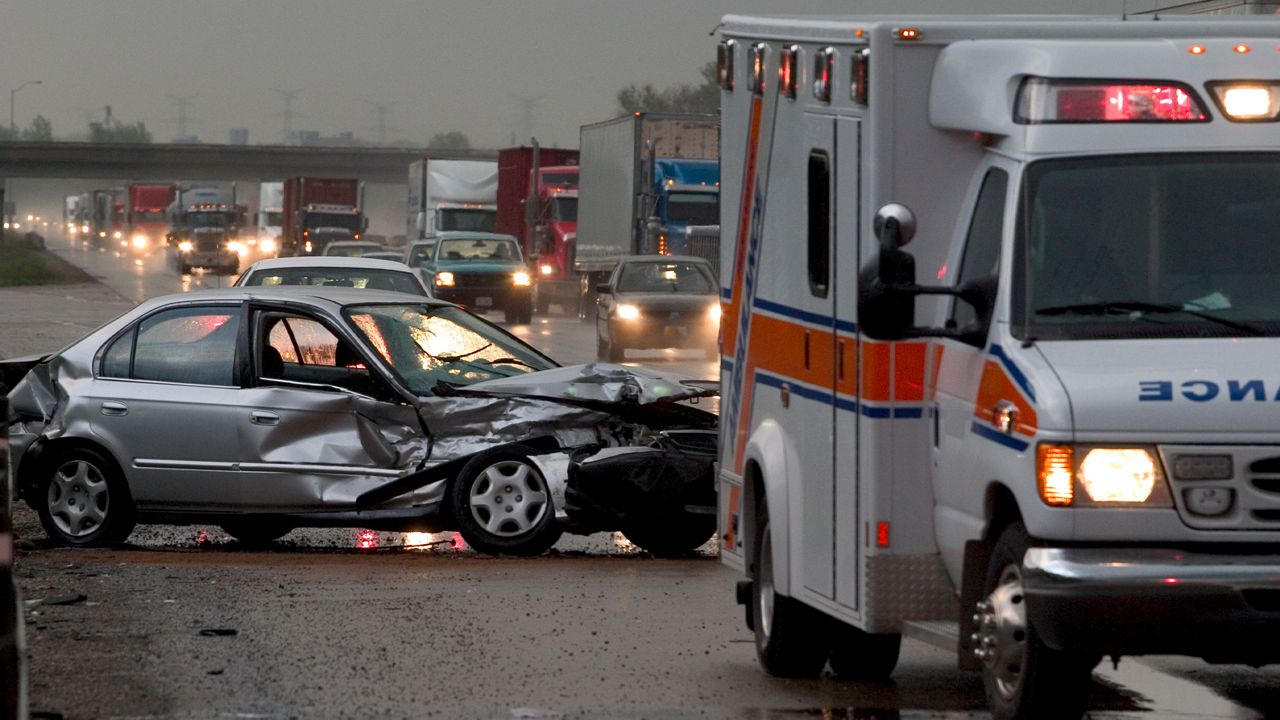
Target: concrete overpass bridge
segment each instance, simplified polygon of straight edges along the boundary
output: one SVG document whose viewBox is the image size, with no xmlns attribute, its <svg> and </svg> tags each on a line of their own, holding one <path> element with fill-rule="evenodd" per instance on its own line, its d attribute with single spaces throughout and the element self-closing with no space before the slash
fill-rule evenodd
<svg viewBox="0 0 1280 720">
<path fill-rule="evenodd" d="M 0 142 L 0 177 L 12 179 L 27 178 L 100 178 L 123 181 L 220 180 L 276 180 L 299 175 L 354 177 L 370 182 L 405 184 L 409 163 L 427 155 L 429 151 L 419 148 L 275 146 L 271 145 L 149 144 L 102 144 L 78 142 Z M 495 150 L 469 150 L 465 151 L 431 151 L 430 156 L 444 159 L 495 160 Z"/>
</svg>

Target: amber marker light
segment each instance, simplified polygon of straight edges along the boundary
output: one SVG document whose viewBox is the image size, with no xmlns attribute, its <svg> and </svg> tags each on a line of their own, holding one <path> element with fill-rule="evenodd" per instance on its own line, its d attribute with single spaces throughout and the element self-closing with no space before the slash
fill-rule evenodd
<svg viewBox="0 0 1280 720">
<path fill-rule="evenodd" d="M 1074 488 L 1073 467 L 1073 451 L 1071 446 L 1047 444 L 1040 444 L 1037 448 L 1037 467 L 1038 489 L 1041 498 L 1048 506 L 1068 506 L 1072 504 Z"/>
<path fill-rule="evenodd" d="M 1188 50 L 1190 54 L 1195 55 L 1201 55 L 1205 53 L 1205 48 L 1201 45 L 1193 45 Z"/>
<path fill-rule="evenodd" d="M 1234 46 L 1233 50 L 1239 54 L 1245 54 L 1250 52 L 1251 48 L 1247 44 L 1241 43 Z"/>
</svg>

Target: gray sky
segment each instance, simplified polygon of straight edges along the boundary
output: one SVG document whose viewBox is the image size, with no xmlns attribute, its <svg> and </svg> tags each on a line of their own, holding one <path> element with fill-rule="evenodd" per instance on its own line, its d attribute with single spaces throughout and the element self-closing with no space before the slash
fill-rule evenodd
<svg viewBox="0 0 1280 720">
<path fill-rule="evenodd" d="M 542 142 L 576 146 L 579 126 L 615 115 L 617 90 L 631 83 L 664 85 L 698 81 L 698 68 L 713 58 L 716 39 L 708 34 L 724 13 L 1120 12 L 1120 0 L 645 0 L 64 0 L 5 0 L 0 5 L 0 90 L 11 90 L 29 79 L 44 81 L 17 94 L 16 123 L 23 128 L 38 112 L 52 120 L 55 134 L 85 133 L 89 113 L 100 119 L 107 103 L 122 122 L 144 121 L 159 142 L 177 134 L 177 108 L 171 96 L 194 96 L 188 111 L 189 132 L 208 142 L 225 142 L 231 127 L 247 127 L 254 143 L 280 140 L 283 103 L 272 89 L 299 90 L 294 103 L 294 129 L 316 129 L 327 135 L 348 129 L 370 140 L 377 136 L 375 103 L 394 103 L 388 116 L 389 136 L 421 143 L 438 131 L 463 130 L 477 146 L 499 146 L 525 134 L 521 98 L 536 99 L 532 129 Z M 1173 0 L 1128 0 L 1130 10 L 1144 10 Z"/>
</svg>

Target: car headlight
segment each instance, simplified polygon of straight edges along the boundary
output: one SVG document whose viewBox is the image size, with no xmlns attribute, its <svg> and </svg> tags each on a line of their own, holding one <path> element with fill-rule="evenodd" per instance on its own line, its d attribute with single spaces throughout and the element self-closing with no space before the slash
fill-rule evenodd
<svg viewBox="0 0 1280 720">
<path fill-rule="evenodd" d="M 113 236 L 114 239 L 120 239 L 124 236 L 123 235 L 121 231 L 114 231 Z"/>
<path fill-rule="evenodd" d="M 1096 447 L 1062 444 L 1040 444 L 1037 449 L 1037 483 L 1041 499 L 1050 506 L 1100 506 L 1122 504 L 1156 507 L 1172 507 L 1172 501 L 1160 463 L 1151 447 Z"/>
<path fill-rule="evenodd" d="M 717 323 L 720 321 L 722 312 L 720 304 L 718 302 L 710 306 L 707 313 L 710 320 Z"/>
<path fill-rule="evenodd" d="M 435 276 L 435 285 L 439 287 L 453 287 L 455 284 L 455 278 L 453 272 L 443 271 L 441 272 L 437 272 Z"/>
<path fill-rule="evenodd" d="M 193 243 L 190 241 L 181 241 L 178 245 L 179 250 L 182 252 L 191 252 L 194 247 Z"/>
<path fill-rule="evenodd" d="M 245 256 L 248 252 L 248 249 L 243 242 L 237 241 L 229 241 L 227 244 L 227 249 L 236 253 L 241 256 Z"/>
<path fill-rule="evenodd" d="M 628 304 L 621 304 L 616 307 L 615 313 L 618 318 L 625 320 L 633 320 L 640 317 L 640 312 L 638 307 Z"/>
<path fill-rule="evenodd" d="M 529 273 L 525 271 L 518 271 L 513 274 L 512 278 L 514 286 L 529 286 L 531 281 Z"/>
<path fill-rule="evenodd" d="M 261 250 L 268 253 L 275 252 L 277 248 L 275 239 L 268 237 L 260 240 L 258 246 Z"/>
<path fill-rule="evenodd" d="M 132 243 L 135 248 L 142 249 L 146 247 L 147 243 L 147 239 L 145 235 L 140 234 L 133 236 Z"/>
</svg>

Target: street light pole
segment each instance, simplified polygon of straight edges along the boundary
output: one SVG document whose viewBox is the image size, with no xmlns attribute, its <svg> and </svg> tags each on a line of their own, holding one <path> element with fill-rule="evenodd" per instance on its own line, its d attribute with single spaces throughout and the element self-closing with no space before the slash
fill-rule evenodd
<svg viewBox="0 0 1280 720">
<path fill-rule="evenodd" d="M 37 85 L 42 84 L 42 80 L 33 80 L 26 82 L 10 91 L 9 116 L 9 128 L 11 132 L 16 132 L 14 105 L 15 97 L 18 92 L 29 85 Z"/>
</svg>

